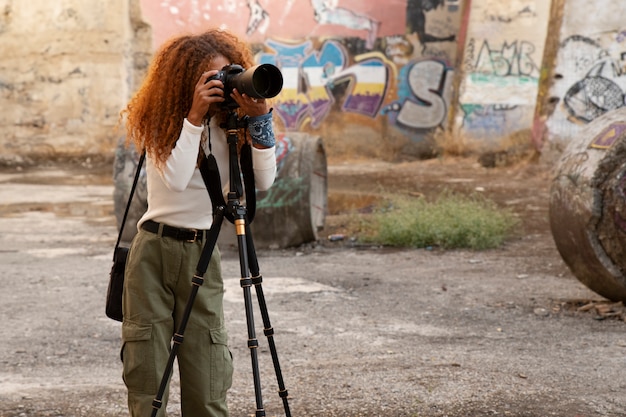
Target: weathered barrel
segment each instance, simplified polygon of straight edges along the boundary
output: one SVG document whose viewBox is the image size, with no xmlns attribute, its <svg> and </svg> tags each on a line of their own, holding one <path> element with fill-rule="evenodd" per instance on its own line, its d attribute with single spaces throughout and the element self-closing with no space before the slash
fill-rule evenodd
<svg viewBox="0 0 626 417">
<path fill-rule="evenodd" d="M 277 136 L 277 155 L 278 171 L 276 180 L 272 187 L 267 191 L 257 193 L 257 213 L 251 227 L 256 247 L 275 247 L 279 248 L 290 247 L 317 240 L 319 230 L 323 229 L 327 208 L 327 168 L 325 152 L 321 138 L 303 133 L 291 132 Z"/>
<path fill-rule="evenodd" d="M 318 240 L 318 231 L 323 228 L 327 209 L 327 171 L 326 156 L 322 139 L 308 134 L 294 132 L 277 135 L 276 153 L 278 168 L 276 180 L 268 191 L 257 192 L 256 215 L 250 226 L 256 248 L 286 248 Z M 119 228 L 135 173 L 139 157 L 133 146 L 125 148 L 121 139 L 116 150 L 114 169 L 114 206 Z M 123 242 L 129 242 L 136 233 L 136 223 L 147 208 L 146 174 L 142 173 L 123 234 Z M 236 245 L 236 237 L 234 227 L 225 219 L 218 242 L 222 246 Z"/>
<path fill-rule="evenodd" d="M 626 108 L 622 108 L 608 113 L 588 124 L 566 147 L 558 162 L 551 185 L 549 210 L 550 226 L 558 251 L 574 275 L 590 289 L 613 301 L 626 301 Z"/>
</svg>

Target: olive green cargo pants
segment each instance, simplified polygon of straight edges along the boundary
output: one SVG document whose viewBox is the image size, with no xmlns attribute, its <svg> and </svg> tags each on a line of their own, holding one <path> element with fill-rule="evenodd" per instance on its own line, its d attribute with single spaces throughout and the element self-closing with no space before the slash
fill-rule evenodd
<svg viewBox="0 0 626 417">
<path fill-rule="evenodd" d="M 203 242 L 184 242 L 141 230 L 134 238 L 126 267 L 123 300 L 122 348 L 123 376 L 128 392 L 128 404 L 131 417 L 149 417 L 152 412 L 152 402 L 156 396 L 168 360 L 172 336 L 183 314 L 192 287 L 191 280 L 195 273 Z M 223 305 L 223 282 L 221 274 L 220 255 L 216 246 L 203 283 L 199 288 L 177 357 L 180 375 L 182 416 L 219 417 L 228 416 L 226 394 L 232 383 L 232 357 L 227 346 L 227 333 L 224 326 Z M 163 417 L 166 413 L 168 386 L 158 416 Z"/>
</svg>

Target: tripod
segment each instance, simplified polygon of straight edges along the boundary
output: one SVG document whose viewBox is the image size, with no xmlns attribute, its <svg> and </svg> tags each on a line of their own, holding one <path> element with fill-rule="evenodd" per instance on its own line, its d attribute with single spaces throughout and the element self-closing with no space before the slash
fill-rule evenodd
<svg viewBox="0 0 626 417">
<path fill-rule="evenodd" d="M 153 401 L 152 417 L 156 416 L 162 405 L 162 399 L 168 384 L 178 350 L 184 339 L 184 334 L 199 287 L 204 283 L 204 274 L 207 269 L 220 232 L 224 217 L 234 224 L 236 232 L 241 276 L 240 285 L 243 290 L 248 338 L 247 344 L 250 351 L 256 403 L 256 417 L 265 417 L 262 395 L 258 357 L 258 342 L 256 335 L 252 302 L 251 288 L 254 284 L 264 327 L 264 333 L 267 338 L 279 388 L 279 396 L 282 400 L 286 417 L 291 417 L 288 401 L 288 392 L 285 387 L 274 341 L 274 331 L 271 324 L 262 287 L 262 277 L 260 272 L 248 219 L 248 210 L 240 201 L 242 193 L 241 173 L 237 156 L 238 130 L 247 126 L 247 119 L 239 119 L 235 110 L 231 109 L 226 120 L 227 140 L 229 151 L 229 166 L 230 184 L 228 199 L 225 203 L 221 188 L 213 179 L 210 183 L 206 158 L 201 167 L 201 172 L 212 200 L 214 211 L 214 218 L 192 280 L 192 288 L 178 328 L 173 335 L 170 353 L 157 395 Z M 250 182 L 247 178 L 246 183 L 247 196 L 251 196 L 254 191 L 254 179 Z M 253 209 L 249 217 L 254 218 Z M 217 174 L 217 165 L 213 169 Z"/>
</svg>

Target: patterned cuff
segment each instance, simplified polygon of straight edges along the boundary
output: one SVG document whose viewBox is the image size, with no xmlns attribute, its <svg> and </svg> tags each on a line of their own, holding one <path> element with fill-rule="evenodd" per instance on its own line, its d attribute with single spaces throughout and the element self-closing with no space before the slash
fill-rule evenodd
<svg viewBox="0 0 626 417">
<path fill-rule="evenodd" d="M 249 118 L 248 123 L 248 130 L 251 136 L 253 143 L 259 144 L 266 147 L 275 147 L 275 138 L 273 130 L 272 115 L 272 109 L 270 112 L 264 115 L 252 117 Z"/>
</svg>

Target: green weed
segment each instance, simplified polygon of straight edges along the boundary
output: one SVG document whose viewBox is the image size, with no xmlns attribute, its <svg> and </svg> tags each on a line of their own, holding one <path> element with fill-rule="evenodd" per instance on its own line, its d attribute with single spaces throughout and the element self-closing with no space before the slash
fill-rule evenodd
<svg viewBox="0 0 626 417">
<path fill-rule="evenodd" d="M 427 247 L 438 247 L 446 249 L 463 248 L 478 250 L 496 248 L 502 244 L 519 222 L 512 212 L 497 206 L 494 202 L 479 195 L 463 196 L 445 192 L 435 200 L 430 202 L 423 198 L 400 197 L 394 196 L 378 206 L 373 215 L 363 222 L 360 228 L 363 234 L 360 239 L 365 242 L 391 246 L 420 248 Z"/>
</svg>

